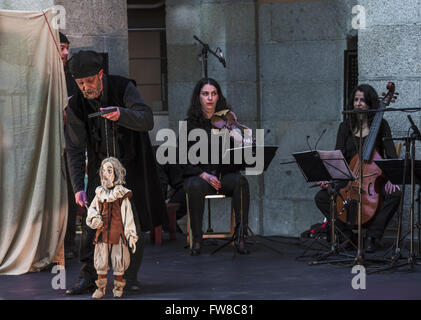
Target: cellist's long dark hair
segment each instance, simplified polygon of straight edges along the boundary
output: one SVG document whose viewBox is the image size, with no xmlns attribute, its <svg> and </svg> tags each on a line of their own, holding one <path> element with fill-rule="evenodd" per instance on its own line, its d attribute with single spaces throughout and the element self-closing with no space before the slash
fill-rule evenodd
<svg viewBox="0 0 421 320">
<path fill-rule="evenodd" d="M 365 101 L 367 105 L 369 110 L 373 110 L 378 109 L 380 104 L 378 95 L 375 89 L 371 86 L 367 84 L 360 84 L 354 89 L 352 93 L 346 110 L 354 110 L 354 99 L 357 91 L 363 92 Z M 350 125 L 353 132 L 358 130 L 357 118 L 355 114 L 348 114 L 345 119 Z M 369 127 L 370 127 L 376 113 L 368 113 L 368 123 Z"/>
<path fill-rule="evenodd" d="M 201 78 L 197 83 L 193 91 L 189 108 L 187 112 L 188 118 L 198 122 L 202 122 L 206 119 L 203 116 L 202 107 L 200 101 L 200 93 L 203 86 L 207 84 L 212 85 L 217 89 L 218 96 L 219 98 L 216 105 L 216 112 L 225 109 L 231 109 L 227 104 L 225 97 L 222 93 L 221 88 L 217 81 L 211 78 Z"/>
</svg>

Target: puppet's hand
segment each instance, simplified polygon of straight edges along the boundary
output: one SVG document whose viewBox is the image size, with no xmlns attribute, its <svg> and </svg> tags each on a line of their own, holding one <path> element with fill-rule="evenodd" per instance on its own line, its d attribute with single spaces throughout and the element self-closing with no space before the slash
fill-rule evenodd
<svg viewBox="0 0 421 320">
<path fill-rule="evenodd" d="M 96 216 L 98 217 L 94 217 L 91 222 L 91 228 L 94 229 L 98 229 L 102 227 L 103 223 L 103 222 L 100 216 Z"/>
<path fill-rule="evenodd" d="M 135 238 L 131 236 L 130 238 L 129 236 L 129 246 L 132 250 L 132 254 L 134 254 L 136 250 L 136 240 Z"/>
</svg>

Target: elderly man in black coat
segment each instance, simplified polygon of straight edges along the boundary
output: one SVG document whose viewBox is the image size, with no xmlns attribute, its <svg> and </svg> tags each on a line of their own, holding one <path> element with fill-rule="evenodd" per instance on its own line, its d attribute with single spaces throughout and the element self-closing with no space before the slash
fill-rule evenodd
<svg viewBox="0 0 421 320">
<path fill-rule="evenodd" d="M 117 157 L 126 169 L 127 173 L 126 177 L 127 187 L 133 191 L 132 205 L 135 218 L 135 224 L 140 236 L 138 249 L 130 258 L 131 263 L 129 268 L 126 272 L 127 290 L 140 290 L 137 275 L 143 255 L 144 240 L 143 233 L 156 226 L 168 223 L 165 204 L 160 188 L 155 159 L 148 133 L 153 127 L 154 123 L 152 111 L 143 100 L 133 80 L 118 76 L 106 75 L 103 70 L 103 62 L 102 57 L 99 53 L 92 51 L 80 51 L 69 60 L 69 69 L 79 89 L 78 93 L 70 99 L 67 114 L 66 133 L 66 148 L 69 165 L 69 169 L 76 202 L 79 206 L 84 206 L 91 202 L 95 194 L 95 188 L 100 185 L 98 172 L 102 160 L 110 156 Z M 68 290 L 67 294 L 78 294 L 92 292 L 95 288 L 96 273 L 93 264 L 94 247 L 93 243 L 95 231 L 86 226 L 86 212 L 83 218 L 80 257 L 82 267 L 79 280 L 72 289 Z M 88 167 L 88 181 L 86 191 L 84 182 L 85 172 L 85 150 L 87 151 Z M 105 110 L 111 112 L 95 117 L 87 117 L 90 114 Z"/>
</svg>

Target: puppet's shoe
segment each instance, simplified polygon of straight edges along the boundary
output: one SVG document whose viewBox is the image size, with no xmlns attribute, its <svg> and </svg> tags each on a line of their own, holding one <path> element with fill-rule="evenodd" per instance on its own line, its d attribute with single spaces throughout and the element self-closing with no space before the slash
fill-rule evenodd
<svg viewBox="0 0 421 320">
<path fill-rule="evenodd" d="M 121 281 L 114 280 L 114 285 L 113 294 L 115 298 L 121 298 L 123 294 L 123 290 L 126 284 L 126 282 L 124 279 Z"/>
<path fill-rule="evenodd" d="M 105 279 L 99 279 L 96 281 L 95 282 L 97 286 L 97 288 L 95 292 L 93 293 L 92 298 L 99 299 L 101 299 L 105 294 L 107 282 L 107 281 L 106 277 Z"/>
</svg>

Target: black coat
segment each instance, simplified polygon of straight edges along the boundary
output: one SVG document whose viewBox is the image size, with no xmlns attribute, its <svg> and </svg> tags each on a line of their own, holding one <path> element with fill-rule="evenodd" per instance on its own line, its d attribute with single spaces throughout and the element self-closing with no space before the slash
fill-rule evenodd
<svg viewBox="0 0 421 320">
<path fill-rule="evenodd" d="M 131 80 L 117 76 L 109 76 L 103 75 L 103 93 L 100 101 L 96 104 L 84 98 L 80 91 L 70 100 L 66 127 L 66 148 L 69 164 L 72 183 L 75 193 L 84 189 L 85 155 L 85 147 L 88 154 L 88 177 L 87 194 L 89 203 L 93 200 L 95 193 L 95 188 L 101 184 L 98 172 L 102 160 L 107 157 L 106 140 L 108 144 L 109 156 L 116 156 L 126 169 L 126 187 L 133 191 L 133 202 L 140 221 L 142 231 L 149 231 L 153 227 L 168 223 L 168 218 L 158 176 L 156 170 L 155 155 L 152 148 L 148 133 L 153 127 L 153 118 L 152 111 L 144 102 Z M 119 121 L 113 122 L 100 117 L 88 119 L 88 114 L 99 111 L 99 107 L 106 107 L 109 106 L 118 106 L 121 112 Z M 103 130 L 106 124 L 107 130 Z M 107 132 L 107 139 L 104 138 Z"/>
</svg>

